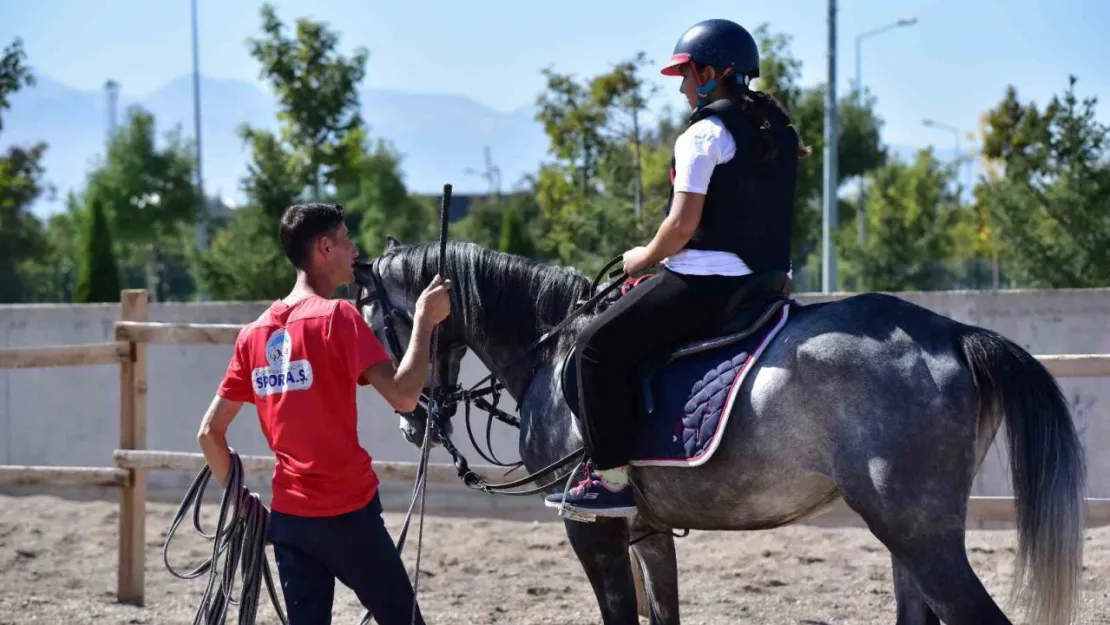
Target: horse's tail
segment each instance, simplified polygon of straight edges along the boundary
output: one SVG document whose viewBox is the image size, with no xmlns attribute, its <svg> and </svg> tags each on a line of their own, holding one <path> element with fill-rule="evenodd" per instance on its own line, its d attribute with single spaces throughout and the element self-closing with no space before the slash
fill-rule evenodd
<svg viewBox="0 0 1110 625">
<path fill-rule="evenodd" d="M 959 345 L 972 371 L 980 394 L 982 417 L 1004 413 L 1016 506 L 1019 543 L 1012 598 L 1026 605 L 1029 622 L 1047 625 L 1068 625 L 1077 607 L 1081 576 L 1085 504 L 1084 498 L 1085 466 L 1083 451 L 1062 391 L 1054 378 L 1037 359 L 1019 346 L 999 334 L 980 328 L 968 327 L 959 335 Z"/>
</svg>

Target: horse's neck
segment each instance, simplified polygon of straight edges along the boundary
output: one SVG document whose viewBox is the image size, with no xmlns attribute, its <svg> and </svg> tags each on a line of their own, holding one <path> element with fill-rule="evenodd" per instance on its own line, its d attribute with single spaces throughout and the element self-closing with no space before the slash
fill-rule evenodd
<svg viewBox="0 0 1110 625">
<path fill-rule="evenodd" d="M 558 346 L 570 336 L 584 320 L 580 317 L 576 322 L 563 329 L 557 335 L 549 337 L 541 346 L 534 346 L 550 329 L 538 327 L 522 336 L 515 336 L 510 339 L 501 334 L 496 319 L 486 319 L 483 328 L 463 328 L 462 332 L 468 347 L 483 363 L 491 373 L 499 379 L 516 401 L 520 401 L 534 376 L 546 366 L 555 366 L 555 362 L 547 362 L 563 352 Z M 539 311 L 531 310 L 528 316 L 531 320 L 539 319 Z M 573 311 L 574 305 L 569 305 L 567 314 Z"/>
<path fill-rule="evenodd" d="M 516 304 L 504 308 L 497 306 L 498 302 L 482 301 L 478 307 L 482 312 L 473 320 L 475 327 L 459 328 L 468 346 L 518 401 L 538 369 L 545 354 L 553 353 L 546 342 L 541 349 L 531 349 L 547 329 L 544 325 L 558 322 L 551 319 L 552 310 L 540 310 L 553 297 L 577 297 L 572 291 L 587 289 L 588 281 L 583 284 L 573 275 L 559 275 L 557 270 L 543 266 L 522 267 L 518 265 L 511 270 L 516 274 L 506 281 L 517 292 L 507 293 L 501 291 L 508 287 L 501 281 L 505 276 L 496 277 L 488 270 L 477 270 L 472 266 L 463 268 L 474 281 L 493 280 L 496 284 L 471 284 L 472 296 L 506 298 L 513 298 Z M 548 287 L 564 294 L 560 296 L 551 293 L 541 296 L 532 294 L 531 284 L 549 282 Z M 562 307 L 556 315 L 562 319 L 574 310 L 574 302 L 567 301 L 564 307 L 561 302 L 554 305 Z M 460 266 L 474 262 L 474 258 L 465 254 L 452 260 L 452 264 Z M 531 271 L 542 272 L 557 272 L 544 277 L 527 273 Z M 490 265 L 499 265 L 505 258 L 491 260 Z M 553 284 L 565 279 L 569 282 Z M 553 337 L 552 344 L 561 337 Z"/>
<path fill-rule="evenodd" d="M 500 381 L 515 401 L 519 402 L 533 375 L 538 354 L 535 349 L 532 353 L 524 354 L 531 341 L 520 345 L 503 344 L 491 335 L 474 336 L 469 332 L 464 332 L 468 347 L 479 359 L 496 379 Z"/>
</svg>

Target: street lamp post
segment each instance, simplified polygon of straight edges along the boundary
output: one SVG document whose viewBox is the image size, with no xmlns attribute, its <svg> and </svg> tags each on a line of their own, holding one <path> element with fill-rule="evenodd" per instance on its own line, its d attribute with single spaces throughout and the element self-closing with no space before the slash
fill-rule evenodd
<svg viewBox="0 0 1110 625">
<path fill-rule="evenodd" d="M 972 185 L 971 166 L 972 156 L 967 156 L 966 161 L 960 150 L 960 130 L 955 126 L 934 120 L 930 119 L 926 119 L 922 121 L 924 126 L 951 132 L 953 136 L 954 142 L 955 155 L 954 159 L 957 166 L 957 177 L 961 164 L 965 167 L 966 189 L 970 192 Z M 992 285 L 995 290 L 999 289 L 1000 272 L 997 252 L 992 257 Z"/>
<path fill-rule="evenodd" d="M 954 160 L 957 166 L 957 173 L 962 163 L 963 159 L 960 149 L 960 132 L 958 128 L 954 126 L 945 123 L 930 119 L 926 119 L 922 122 L 924 126 L 951 132 L 954 139 Z"/>
<path fill-rule="evenodd" d="M 199 205 L 197 209 L 195 228 L 196 245 L 202 253 L 207 249 L 207 204 L 204 192 L 202 168 L 202 146 L 199 59 L 197 0 L 191 0 L 192 44 L 193 84 L 194 107 L 196 178 Z M 198 282 L 196 298 L 200 301 L 207 301 L 207 295 Z"/>
<path fill-rule="evenodd" d="M 823 293 L 831 293 L 836 289 L 837 269 L 837 260 L 833 233 L 837 222 L 837 207 L 838 169 L 837 157 L 838 143 L 838 128 L 836 92 L 836 70 L 837 0 L 828 0 L 827 30 L 827 84 L 824 133 L 822 242 L 822 269 L 821 284 Z"/>
<path fill-rule="evenodd" d="M 900 20 L 860 34 L 855 37 L 856 88 L 857 102 L 862 109 L 863 103 L 862 62 L 861 44 L 864 39 L 898 28 L 911 26 L 919 22 L 917 17 L 898 19 Z M 859 241 L 863 242 L 866 236 L 865 203 L 865 180 L 862 173 L 859 177 L 859 194 L 857 224 L 857 236 Z"/>
</svg>

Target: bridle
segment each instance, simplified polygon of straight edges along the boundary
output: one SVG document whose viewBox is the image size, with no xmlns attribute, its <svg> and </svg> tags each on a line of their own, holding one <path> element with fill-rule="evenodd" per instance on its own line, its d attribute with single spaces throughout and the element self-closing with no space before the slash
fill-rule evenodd
<svg viewBox="0 0 1110 625">
<path fill-rule="evenodd" d="M 408 418 L 419 417 L 418 412 L 424 412 L 423 418 L 430 419 L 429 429 L 436 432 L 445 449 L 451 456 L 458 475 L 467 487 L 493 494 L 523 496 L 538 494 L 566 479 L 566 475 L 560 475 L 543 484 L 538 481 L 540 477 L 559 470 L 577 461 L 586 451 L 581 447 L 533 473 L 514 481 L 502 483 L 491 483 L 470 468 L 466 459 L 453 443 L 447 431 L 447 421 L 460 403 L 465 406 L 466 426 L 473 447 L 486 461 L 498 466 L 511 467 L 505 476 L 523 465 L 522 461 L 507 465 L 496 459 L 491 443 L 492 421 L 496 419 L 519 429 L 521 419 L 498 408 L 501 392 L 505 390 L 500 373 L 540 348 L 581 315 L 591 310 L 613 291 L 626 285 L 624 280 L 617 279 L 598 291 L 597 286 L 606 272 L 610 278 L 627 277 L 623 269 L 609 270 L 624 259 L 618 255 L 603 267 L 591 285 L 591 295 L 587 300 L 578 302 L 575 309 L 557 325 L 545 333 L 514 358 L 501 366 L 468 389 L 463 389 L 460 385 L 444 386 L 445 376 L 439 376 L 440 386 L 422 391 L 417 410 L 411 413 L 398 413 Z M 382 310 L 383 326 L 382 331 L 392 358 L 396 363 L 404 352 L 395 327 L 394 316 L 407 314 L 392 304 L 385 289 L 379 266 L 386 255 L 381 255 L 371 263 L 356 261 L 356 267 L 365 270 L 354 272 L 359 290 L 355 305 L 360 311 L 372 298 L 367 292 L 372 290 L 373 298 Z M 471 404 L 489 414 L 486 430 L 487 455 L 476 442 L 470 420 Z M 446 374 L 447 358 L 438 359 L 437 348 L 433 346 L 433 362 Z M 515 490 L 530 483 L 541 484 L 533 489 Z M 370 275 L 371 284 L 365 284 L 359 277 L 364 274 Z"/>
</svg>

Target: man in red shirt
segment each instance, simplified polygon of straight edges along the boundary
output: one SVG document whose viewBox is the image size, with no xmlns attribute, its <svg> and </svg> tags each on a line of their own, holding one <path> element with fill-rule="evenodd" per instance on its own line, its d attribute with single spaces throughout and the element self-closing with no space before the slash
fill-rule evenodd
<svg viewBox="0 0 1110 625">
<path fill-rule="evenodd" d="M 296 282 L 290 294 L 240 331 L 230 364 L 201 425 L 197 439 L 215 479 L 226 488 L 231 460 L 225 432 L 245 401 L 255 404 L 263 433 L 276 457 L 268 537 L 273 546 L 290 625 L 330 624 L 335 578 L 352 589 L 380 624 L 408 624 L 412 621 L 413 590 L 400 556 L 382 520 L 377 477 L 372 468 L 370 455 L 360 446 L 357 434 L 356 385 L 372 384 L 398 412 L 414 410 L 429 370 L 429 348 L 432 329 L 450 313 L 449 282 L 436 277 L 417 300 L 412 336 L 406 353 L 397 368 L 352 303 L 331 298 L 339 286 L 353 281 L 353 260 L 359 255 L 345 226 L 342 206 L 331 204 L 303 204 L 290 207 L 282 218 L 280 236 L 284 251 L 296 270 Z"/>
</svg>

